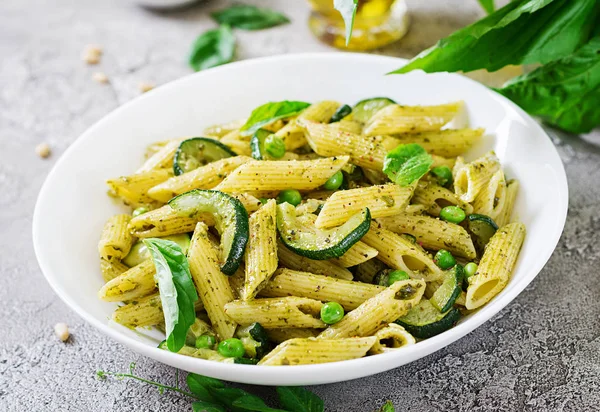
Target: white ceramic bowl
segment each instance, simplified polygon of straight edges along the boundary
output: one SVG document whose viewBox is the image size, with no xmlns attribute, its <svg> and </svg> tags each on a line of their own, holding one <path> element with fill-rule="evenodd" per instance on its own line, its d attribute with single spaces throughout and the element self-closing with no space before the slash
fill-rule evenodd
<svg viewBox="0 0 600 412">
<path fill-rule="evenodd" d="M 239 62 L 185 77 L 143 95 L 111 113 L 88 130 L 66 151 L 49 175 L 40 193 L 33 218 L 33 240 L 40 267 L 56 293 L 77 313 L 105 334 L 136 351 L 166 364 L 189 371 L 231 381 L 269 385 L 293 385 L 320 384 L 353 379 L 392 369 L 432 353 L 462 337 L 492 317 L 514 299 L 536 276 L 552 254 L 563 229 L 568 205 L 568 189 L 564 169 L 557 153 L 549 138 L 535 121 L 513 103 L 468 78 L 453 74 L 427 75 L 419 71 L 404 75 L 383 75 L 402 64 L 403 60 L 372 55 L 335 53 L 279 56 Z M 463 99 L 466 103 L 471 126 L 485 128 L 491 137 L 470 153 L 471 157 L 493 148 L 501 160 L 509 177 L 519 179 L 521 187 L 516 206 L 516 216 L 526 224 L 528 233 L 516 269 L 508 286 L 485 307 L 465 318 L 455 327 L 439 335 L 396 352 L 336 363 L 304 366 L 270 367 L 224 364 L 187 357 L 156 349 L 160 336 L 135 332 L 108 321 L 116 305 L 98 301 L 97 292 L 103 284 L 99 269 L 97 241 L 106 218 L 122 210 L 106 196 L 105 179 L 130 174 L 140 165 L 145 146 L 152 142 L 182 136 L 199 135 L 205 126 L 247 116 L 253 108 L 268 101 L 289 99 L 313 102 L 324 99 L 333 99 L 350 104 L 372 96 L 388 96 L 403 104 L 434 104 Z"/>
</svg>

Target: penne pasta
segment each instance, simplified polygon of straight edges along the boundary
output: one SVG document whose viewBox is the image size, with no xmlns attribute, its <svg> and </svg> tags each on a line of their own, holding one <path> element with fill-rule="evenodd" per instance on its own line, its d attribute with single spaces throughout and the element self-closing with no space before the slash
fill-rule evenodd
<svg viewBox="0 0 600 412">
<path fill-rule="evenodd" d="M 335 362 L 363 357 L 373 345 L 376 341 L 376 337 L 365 337 L 363 338 L 329 339 L 302 338 L 291 339 L 279 345 L 259 362 L 259 365 L 277 366 L 288 365 L 297 365 Z"/>
<path fill-rule="evenodd" d="M 447 206 L 457 206 L 465 210 L 466 214 L 471 214 L 473 210 L 471 205 L 463 201 L 453 192 L 434 183 L 424 184 L 420 184 L 416 187 L 412 201 L 413 203 L 423 205 L 426 209 L 428 213 L 434 216 L 439 216 L 441 209 Z"/>
<path fill-rule="evenodd" d="M 172 197 L 194 189 L 212 189 L 220 183 L 232 172 L 240 166 L 253 159 L 246 156 L 232 156 L 234 157 L 224 158 L 205 165 L 186 173 L 172 177 L 148 190 L 148 196 L 154 199 L 164 203 L 168 202 Z"/>
<path fill-rule="evenodd" d="M 376 340 L 368 353 L 372 355 L 395 351 L 396 350 L 405 346 L 411 345 L 416 343 L 416 339 L 401 326 L 395 323 L 390 323 L 390 324 L 377 332 L 374 336 Z"/>
<path fill-rule="evenodd" d="M 143 165 L 136 171 L 136 175 L 158 169 L 168 169 L 172 168 L 174 155 L 183 139 L 174 139 L 167 141 L 165 145 L 164 145 L 145 161 Z"/>
<path fill-rule="evenodd" d="M 339 303 L 346 310 L 351 310 L 356 308 L 367 299 L 372 297 L 385 289 L 384 287 L 370 284 L 321 276 L 306 272 L 296 271 L 281 268 L 261 291 L 261 296 L 270 297 L 277 297 L 296 296 L 313 299 L 325 302 L 331 301 Z"/>
<path fill-rule="evenodd" d="M 421 247 L 407 239 L 388 230 L 372 225 L 370 230 L 361 240 L 379 251 L 378 259 L 390 266 L 391 268 L 403 270 L 407 272 L 411 278 L 423 279 L 428 282 L 440 279 L 443 275 L 442 270 L 434 263 L 432 259 Z"/>
<path fill-rule="evenodd" d="M 369 284 L 373 283 L 373 279 L 378 272 L 389 267 L 378 259 L 374 258 L 358 265 L 355 271 L 355 279 L 361 282 L 367 283 Z"/>
<path fill-rule="evenodd" d="M 231 338 L 238 324 L 225 313 L 225 308 L 226 304 L 234 300 L 234 296 L 227 278 L 221 271 L 217 252 L 212 245 L 208 237 L 206 224 L 198 223 L 194 232 L 188 252 L 188 259 L 191 275 L 210 320 L 220 340 Z"/>
<path fill-rule="evenodd" d="M 305 120 L 323 123 L 328 123 L 333 115 L 339 107 L 340 103 L 333 101 L 322 101 L 311 105 L 299 114 L 297 118 L 292 120 L 286 125 L 275 133 L 279 137 L 285 142 L 286 150 L 291 151 L 297 149 L 307 144 L 303 128 L 298 124 Z"/>
<path fill-rule="evenodd" d="M 140 238 L 157 237 L 162 237 L 174 234 L 178 234 L 192 232 L 199 220 L 210 226 L 215 224 L 213 216 L 208 213 L 201 214 L 194 217 L 189 217 L 180 215 L 168 205 L 162 207 L 140 215 L 134 218 L 129 222 L 128 229 L 133 235 Z"/>
<path fill-rule="evenodd" d="M 463 154 L 480 141 L 485 129 L 449 129 L 399 135 L 387 137 L 383 140 L 384 147 L 389 151 L 401 144 L 415 143 L 418 144 L 431 154 L 446 157 L 446 158 L 455 157 Z"/>
<path fill-rule="evenodd" d="M 457 115 L 463 104 L 462 102 L 456 102 L 434 106 L 401 106 L 396 104 L 392 104 L 385 107 L 376 112 L 368 121 L 363 131 L 364 135 L 369 136 L 375 136 L 408 133 L 415 133 L 439 130 L 443 126 L 449 122 Z"/>
<path fill-rule="evenodd" d="M 208 135 L 215 138 L 221 138 L 230 133 L 239 129 L 246 123 L 247 119 L 240 119 L 221 124 L 210 126 L 204 129 L 203 135 Z"/>
<path fill-rule="evenodd" d="M 483 187 L 473 202 L 473 208 L 475 213 L 482 214 L 490 217 L 495 221 L 502 209 L 502 207 L 506 199 L 506 183 L 503 171 L 498 169 L 489 180 L 487 184 Z"/>
<path fill-rule="evenodd" d="M 426 249 L 431 249 L 435 250 L 446 249 L 456 256 L 460 256 L 469 259 L 474 259 L 476 255 L 475 247 L 471 238 L 467 232 L 462 226 L 437 219 L 427 216 L 399 214 L 397 215 L 378 219 L 377 222 L 385 229 L 398 234 L 409 234 L 415 237 L 417 242 Z"/>
<path fill-rule="evenodd" d="M 375 333 L 384 325 L 394 321 L 405 314 L 414 306 L 418 303 L 422 296 L 425 288 L 425 282 L 415 279 L 396 282 L 376 295 L 368 299 L 357 308 L 346 314 L 342 320 L 330 326 L 318 335 L 317 339 L 339 339 L 357 336 L 369 336 Z"/>
<path fill-rule="evenodd" d="M 131 216 L 127 214 L 119 214 L 110 217 L 104 225 L 98 245 L 98 250 L 101 258 L 105 260 L 110 261 L 115 259 L 120 260 L 124 258 L 129 252 L 135 241 L 134 237 L 130 233 L 128 229 L 128 223 L 130 222 Z"/>
<path fill-rule="evenodd" d="M 261 290 L 277 268 L 278 263 L 277 250 L 276 209 L 276 203 L 274 199 L 270 199 L 266 204 L 250 217 L 249 222 L 249 241 L 246 249 L 245 260 L 245 278 L 244 287 L 241 294 L 241 299 L 246 301 L 255 297 L 257 293 Z"/>
<path fill-rule="evenodd" d="M 386 151 L 382 144 L 382 138 L 378 136 L 367 138 L 359 134 L 351 133 L 344 131 L 337 123 L 329 124 L 324 124 L 307 121 L 298 122 L 306 131 L 306 135 L 308 143 L 315 152 L 322 156 L 335 156 L 348 155 L 352 164 L 369 169 L 382 170 Z"/>
<path fill-rule="evenodd" d="M 225 305 L 225 313 L 231 318 L 241 325 L 248 325 L 258 321 L 264 328 L 325 328 L 326 326 L 319 318 L 322 303 L 316 300 L 298 297 L 283 297 L 281 298 L 266 298 L 247 301 L 236 300 Z"/>
<path fill-rule="evenodd" d="M 103 278 L 105 282 L 109 281 L 120 275 L 129 269 L 129 267 L 118 260 L 107 260 L 101 257 L 100 262 L 100 267 Z"/>
<path fill-rule="evenodd" d="M 325 203 L 315 222 L 316 227 L 321 228 L 327 228 L 341 225 L 351 217 L 368 206 L 372 218 L 377 218 L 387 216 L 391 216 L 402 212 L 406 208 L 414 190 L 413 186 L 402 187 L 395 184 L 388 184 L 384 185 L 338 191 L 331 195 Z"/>
<path fill-rule="evenodd" d="M 254 192 L 283 190 L 293 188 L 300 190 L 313 190 L 323 185 L 329 178 L 343 167 L 350 159 L 346 156 L 340 156 L 315 160 L 297 161 L 251 161 L 241 166 L 231 173 L 216 189 L 225 192 Z"/>
<path fill-rule="evenodd" d="M 338 258 L 331 259 L 331 261 L 340 266 L 346 268 L 355 266 L 367 261 L 377 256 L 378 255 L 378 251 L 362 242 L 358 241 L 348 251 Z"/>
<path fill-rule="evenodd" d="M 164 322 L 164 317 L 160 295 L 157 293 L 142 298 L 117 308 L 111 318 L 116 322 L 122 325 L 130 328 L 154 326 Z M 195 305 L 195 310 L 199 311 L 203 309 L 202 301 L 198 299 Z"/>
<path fill-rule="evenodd" d="M 485 251 L 475 274 L 469 278 L 465 305 L 467 309 L 472 310 L 480 307 L 488 302 L 495 296 L 502 291 L 510 279 L 511 273 L 515 265 L 524 240 L 526 231 L 524 225 L 520 223 L 511 223 L 499 229 L 490 240 L 486 247 Z"/>
<path fill-rule="evenodd" d="M 118 302 L 139 299 L 152 293 L 156 290 L 156 283 L 154 277 L 156 270 L 152 259 L 149 259 L 131 268 L 108 282 L 102 287 L 98 293 L 98 297 L 102 300 L 108 302 Z"/>
<path fill-rule="evenodd" d="M 313 338 L 317 336 L 319 332 L 318 329 L 306 328 L 288 328 L 280 329 L 274 328 L 276 329 L 267 329 L 266 331 L 268 336 L 270 340 L 276 343 L 280 343 L 286 341 L 290 339 L 295 339 L 299 338 L 303 339 L 308 338 Z"/>
<path fill-rule="evenodd" d="M 457 161 L 453 172 L 454 178 L 454 187 L 456 195 L 464 202 L 473 202 L 484 186 L 487 186 L 491 178 L 500 168 L 499 161 L 494 152 L 491 151 L 470 163 L 465 163 Z"/>
<path fill-rule="evenodd" d="M 172 169 L 155 169 L 145 172 L 136 174 L 129 176 L 125 176 L 113 179 L 107 181 L 111 193 L 115 196 L 120 198 L 126 204 L 135 207 L 156 203 L 156 200 L 148 195 L 148 191 L 153 187 L 169 179 L 173 174 Z"/>
<path fill-rule="evenodd" d="M 504 226 L 511 222 L 511 219 L 519 188 L 519 182 L 514 179 L 507 182 L 505 199 L 496 217 L 496 224 L 500 227 Z"/>
</svg>

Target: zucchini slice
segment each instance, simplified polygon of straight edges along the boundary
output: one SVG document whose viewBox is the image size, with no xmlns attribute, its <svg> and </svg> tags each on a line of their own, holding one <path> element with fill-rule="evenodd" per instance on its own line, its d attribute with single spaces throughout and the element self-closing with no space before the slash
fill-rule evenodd
<svg viewBox="0 0 600 412">
<path fill-rule="evenodd" d="M 265 330 L 260 323 L 256 322 L 248 326 L 238 328 L 236 335 L 242 342 L 246 350 L 246 355 L 254 359 L 261 359 L 265 354 L 271 350 L 271 346 L 270 341 Z"/>
<path fill-rule="evenodd" d="M 132 267 L 137 265 L 150 258 L 150 255 L 145 245 L 142 241 L 137 241 L 133 246 L 127 256 L 122 261 L 126 266 Z M 189 248 L 190 242 L 190 235 L 183 233 L 185 234 L 180 234 L 161 237 L 161 239 L 168 240 L 172 241 L 178 244 L 181 248 L 183 253 L 186 254 Z"/>
<path fill-rule="evenodd" d="M 213 139 L 202 137 L 194 137 L 181 142 L 174 156 L 173 164 L 174 174 L 177 176 L 190 171 L 214 161 L 224 158 L 236 156 L 236 153 L 222 143 Z"/>
<path fill-rule="evenodd" d="M 415 337 L 422 339 L 426 339 L 441 333 L 453 327 L 461 316 L 458 308 L 453 308 L 449 311 L 441 314 L 428 299 L 423 299 L 404 316 L 396 320 L 396 323 L 402 326 Z"/>
<path fill-rule="evenodd" d="M 384 97 L 376 97 L 359 101 L 353 108 L 353 119 L 363 124 L 367 122 L 376 112 L 385 107 L 392 104 L 397 103 L 391 99 Z"/>
<path fill-rule="evenodd" d="M 278 204 L 277 215 L 277 227 L 280 238 L 286 247 L 299 255 L 315 260 L 324 260 L 341 256 L 365 235 L 370 227 L 371 217 L 368 207 L 353 216 L 341 226 L 329 229 L 318 229 L 313 226 L 303 225 L 300 219 L 296 218 L 296 209 L 288 203 Z"/>
<path fill-rule="evenodd" d="M 253 135 L 250 141 L 251 155 L 253 159 L 260 160 L 272 160 L 272 158 L 265 149 L 265 141 L 267 137 L 273 133 L 265 129 L 258 129 Z"/>
<path fill-rule="evenodd" d="M 452 308 L 456 300 L 460 295 L 462 288 L 462 284 L 464 276 L 464 269 L 460 264 L 456 264 L 455 266 L 446 272 L 442 283 L 431 297 L 430 301 L 433 306 L 441 312 L 444 313 Z"/>
<path fill-rule="evenodd" d="M 224 262 L 221 267 L 221 271 L 226 275 L 231 276 L 236 272 L 242 260 L 249 236 L 249 224 L 247 211 L 239 200 L 221 191 L 196 189 L 177 196 L 169 201 L 168 203 L 178 214 L 192 218 L 201 213 L 210 213 L 214 216 L 217 230 L 221 236 L 221 250 Z"/>
<path fill-rule="evenodd" d="M 481 254 L 491 238 L 496 232 L 498 228 L 497 224 L 488 216 L 480 214 L 470 214 L 467 218 L 467 226 L 477 249 Z"/>
<path fill-rule="evenodd" d="M 337 110 L 332 116 L 329 121 L 329 123 L 333 123 L 338 122 L 348 115 L 352 112 L 352 108 L 348 105 L 344 105 L 337 109 Z"/>
</svg>

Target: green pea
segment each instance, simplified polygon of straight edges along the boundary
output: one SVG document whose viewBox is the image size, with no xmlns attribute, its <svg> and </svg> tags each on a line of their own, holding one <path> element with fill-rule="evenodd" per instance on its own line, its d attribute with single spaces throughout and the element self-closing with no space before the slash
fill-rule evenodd
<svg viewBox="0 0 600 412">
<path fill-rule="evenodd" d="M 242 357 L 245 353 L 245 349 L 243 344 L 241 340 L 236 338 L 230 338 L 220 342 L 218 345 L 217 350 L 222 356 L 229 357 Z"/>
<path fill-rule="evenodd" d="M 434 261 L 440 268 L 444 270 L 449 269 L 456 265 L 456 261 L 452 254 L 448 251 L 443 249 L 438 251 L 434 257 Z"/>
<path fill-rule="evenodd" d="M 327 324 L 334 324 L 340 321 L 344 316 L 344 309 L 339 303 L 335 302 L 327 302 L 322 306 L 320 314 L 322 321 Z"/>
<path fill-rule="evenodd" d="M 195 343 L 195 347 L 199 349 L 212 349 L 216 343 L 216 339 L 214 336 L 210 335 L 201 335 L 196 339 Z"/>
<path fill-rule="evenodd" d="M 340 171 L 338 171 L 327 180 L 324 185 L 324 189 L 329 190 L 336 190 L 342 185 L 343 181 L 343 173 Z"/>
<path fill-rule="evenodd" d="M 476 273 L 478 269 L 478 265 L 472 261 L 464 266 L 464 273 L 466 278 L 468 278 L 472 276 Z"/>
<path fill-rule="evenodd" d="M 394 283 L 398 281 L 407 280 L 409 279 L 409 275 L 405 271 L 401 270 L 393 270 L 393 271 L 389 273 L 387 283 L 388 286 L 390 286 Z"/>
<path fill-rule="evenodd" d="M 466 218 L 466 214 L 463 209 L 457 206 L 445 206 L 440 212 L 440 218 L 451 223 L 459 224 Z"/>
<path fill-rule="evenodd" d="M 445 186 L 452 182 L 453 179 L 452 172 L 450 168 L 446 166 L 437 166 L 439 167 L 434 167 L 431 171 L 431 172 L 437 179 L 439 185 L 444 186 Z"/>
<path fill-rule="evenodd" d="M 277 197 L 277 203 L 284 203 L 286 202 L 294 206 L 296 206 L 300 204 L 302 200 L 302 197 L 299 191 L 292 189 L 288 189 L 290 190 L 284 190 L 279 193 Z"/>
<path fill-rule="evenodd" d="M 267 136 L 264 143 L 264 147 L 266 152 L 273 158 L 277 159 L 282 158 L 285 154 L 286 149 L 284 141 L 278 136 L 274 134 L 270 134 L 272 135 Z"/>
<path fill-rule="evenodd" d="M 132 212 L 132 216 L 135 217 L 136 217 L 143 214 L 148 212 L 150 210 L 146 207 L 138 207 Z"/>
</svg>

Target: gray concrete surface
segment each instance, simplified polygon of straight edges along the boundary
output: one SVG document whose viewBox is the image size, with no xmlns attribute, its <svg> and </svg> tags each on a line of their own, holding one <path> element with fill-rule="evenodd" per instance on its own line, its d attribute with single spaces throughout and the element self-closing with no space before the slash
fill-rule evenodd
<svg viewBox="0 0 600 412">
<path fill-rule="evenodd" d="M 193 38 L 212 24 L 205 11 L 227 4 L 221 1 L 209 2 L 184 11 L 157 13 L 137 8 L 126 1 L 4 0 L 0 4 L 0 281 L 0 411 L 169 411 L 190 410 L 188 399 L 174 393 L 159 394 L 155 388 L 132 381 L 97 380 L 96 370 L 125 371 L 131 361 L 137 362 L 138 374 L 167 383 L 174 382 L 176 370 L 139 356 L 98 333 L 67 308 L 50 289 L 38 268 L 31 243 L 31 216 L 39 188 L 52 165 L 81 132 L 110 111 L 138 94 L 138 82 L 145 81 L 161 84 L 191 72 L 184 62 Z M 362 380 L 311 388 L 324 398 L 328 411 L 364 412 L 373 410 L 386 399 L 392 399 L 400 411 L 600 411 L 600 219 L 597 207 L 600 199 L 600 150 L 578 138 L 564 137 L 556 141 L 567 170 L 570 188 L 570 210 L 565 231 L 552 259 L 534 282 L 511 304 L 495 318 L 448 348 L 404 367 Z M 474 0 L 411 2 L 414 24 L 406 40 L 379 52 L 409 57 L 441 36 L 477 18 L 481 14 Z M 239 32 L 238 59 L 282 53 L 331 50 L 312 38 L 306 27 L 307 7 L 303 1 L 264 1 L 255 2 L 280 8 L 293 18 L 293 24 L 261 32 Z M 99 67 L 86 67 L 79 59 L 83 46 L 89 43 L 101 44 L 106 52 Z M 68 323 L 73 334 L 66 345 L 57 341 L 51 327 L 59 321 Z M 54 154 L 44 161 L 33 152 L 39 142 L 49 142 Z M 110 85 L 95 84 L 89 77 L 98 69 L 110 76 Z M 273 397 L 272 388 L 246 387 L 251 391 Z M 600 142 L 600 132 L 586 137 Z"/>
</svg>

